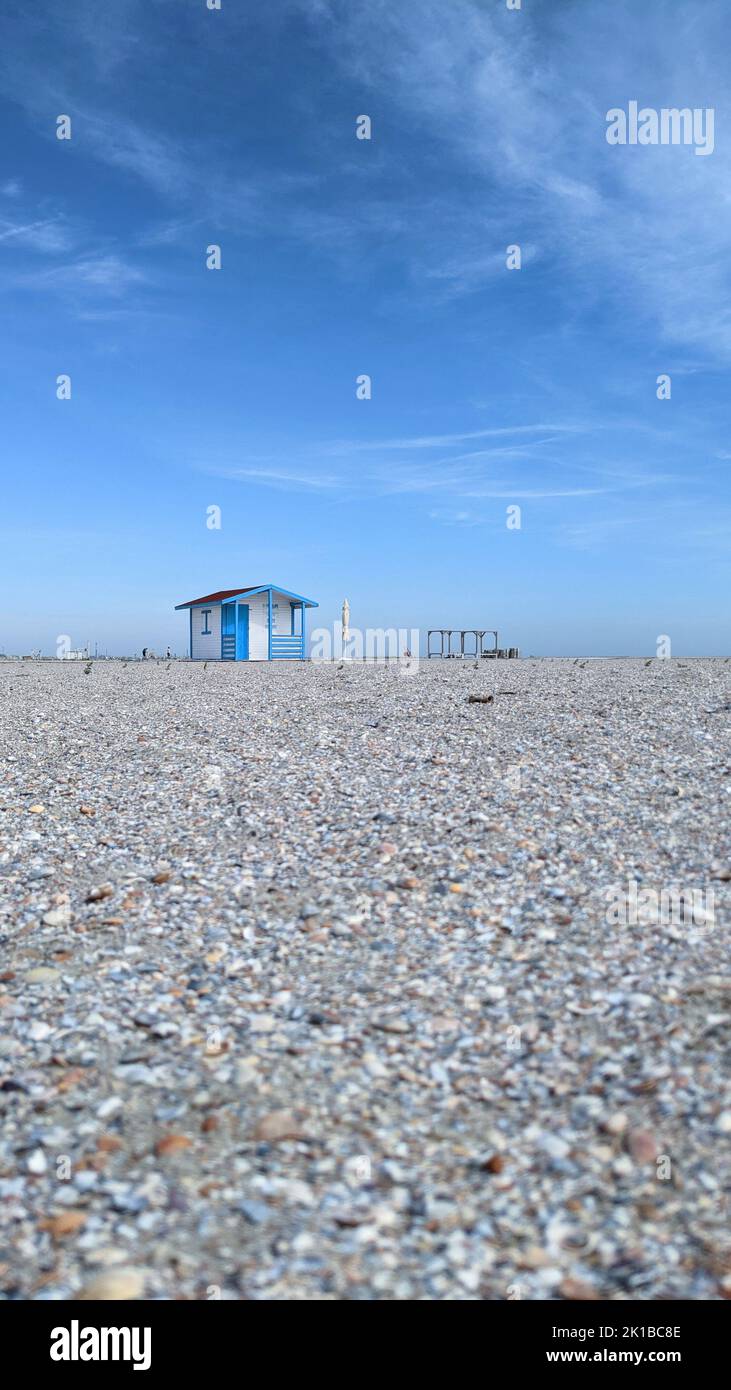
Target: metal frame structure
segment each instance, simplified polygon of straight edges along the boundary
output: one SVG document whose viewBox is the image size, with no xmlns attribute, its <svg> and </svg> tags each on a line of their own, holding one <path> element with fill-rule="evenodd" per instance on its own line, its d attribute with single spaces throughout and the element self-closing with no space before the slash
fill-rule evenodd
<svg viewBox="0 0 731 1390">
<path fill-rule="evenodd" d="M 498 653 L 498 631 L 489 629 L 482 630 L 476 629 L 429 629 L 427 633 L 427 659 L 435 655 L 441 658 L 488 657 L 496 657 Z M 475 639 L 474 651 L 465 652 L 465 638 L 471 636 Z M 440 636 L 440 650 L 432 652 L 431 647 L 431 636 Z M 494 637 L 494 646 L 485 651 L 483 647 L 484 640 L 487 635 Z M 460 637 L 460 652 L 452 651 L 452 639 L 455 635 Z M 447 651 L 444 650 L 445 638 L 447 639 Z"/>
</svg>

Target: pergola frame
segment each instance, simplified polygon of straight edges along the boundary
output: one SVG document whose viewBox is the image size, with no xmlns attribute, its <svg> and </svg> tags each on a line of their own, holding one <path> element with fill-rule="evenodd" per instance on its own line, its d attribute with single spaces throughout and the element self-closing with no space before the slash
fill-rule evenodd
<svg viewBox="0 0 731 1390">
<path fill-rule="evenodd" d="M 498 631 L 489 629 L 430 629 L 427 633 L 427 658 L 434 656 L 442 658 L 461 658 L 472 656 L 480 658 L 484 656 L 497 656 L 498 648 Z M 474 637 L 474 651 L 465 652 L 465 637 Z M 489 635 L 494 638 L 494 647 L 484 651 L 483 645 L 485 637 Z M 440 651 L 431 651 L 431 638 L 437 635 L 440 639 Z M 452 638 L 459 636 L 460 652 L 452 651 Z M 447 649 L 445 653 L 445 637 L 447 642 Z"/>
</svg>

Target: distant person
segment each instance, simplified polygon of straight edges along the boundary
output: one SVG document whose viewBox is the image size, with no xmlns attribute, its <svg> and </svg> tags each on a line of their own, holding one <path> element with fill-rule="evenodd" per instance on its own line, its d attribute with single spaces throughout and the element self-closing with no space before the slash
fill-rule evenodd
<svg viewBox="0 0 731 1390">
<path fill-rule="evenodd" d="M 142 650 L 142 658 L 143 660 L 147 659 L 148 653 L 148 649 L 149 648 L 145 647 Z"/>
</svg>

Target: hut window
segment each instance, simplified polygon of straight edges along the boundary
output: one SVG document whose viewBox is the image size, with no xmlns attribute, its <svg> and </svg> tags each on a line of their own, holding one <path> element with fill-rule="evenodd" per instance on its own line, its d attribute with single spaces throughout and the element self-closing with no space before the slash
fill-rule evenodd
<svg viewBox="0 0 731 1390">
<path fill-rule="evenodd" d="M 210 609 L 206 610 L 202 610 L 202 616 L 204 620 L 204 625 L 201 631 L 201 635 L 211 635 L 211 630 L 208 621 L 211 611 Z"/>
</svg>

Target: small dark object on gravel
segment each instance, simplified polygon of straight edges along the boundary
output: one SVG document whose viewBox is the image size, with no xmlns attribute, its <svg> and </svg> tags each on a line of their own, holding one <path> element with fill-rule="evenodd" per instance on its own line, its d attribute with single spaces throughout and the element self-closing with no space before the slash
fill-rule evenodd
<svg viewBox="0 0 731 1390">
<path fill-rule="evenodd" d="M 482 695 L 470 694 L 468 697 L 468 703 L 473 703 L 488 704 L 494 702 L 494 695 L 491 694 L 487 695 Z"/>
</svg>

